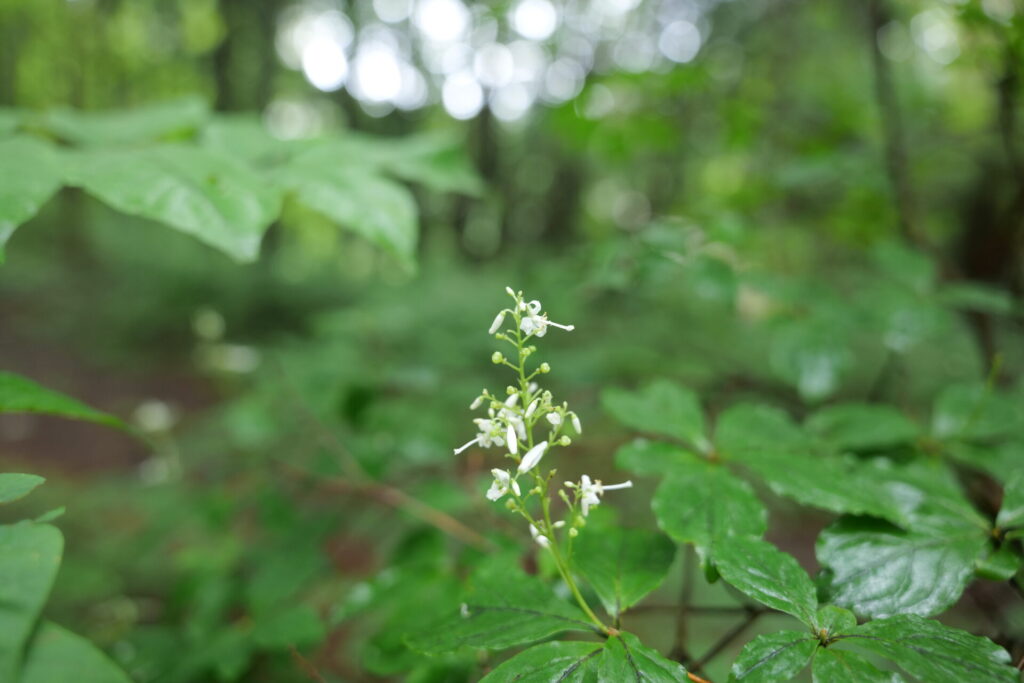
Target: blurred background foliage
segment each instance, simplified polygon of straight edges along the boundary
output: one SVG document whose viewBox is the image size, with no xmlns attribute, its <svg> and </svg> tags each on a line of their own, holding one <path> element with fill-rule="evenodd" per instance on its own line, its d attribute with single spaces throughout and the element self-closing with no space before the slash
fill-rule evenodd
<svg viewBox="0 0 1024 683">
<path fill-rule="evenodd" d="M 1014 0 L 521 0 L 475 4 L 460 0 L 0 0 L 0 131 L 16 126 L 63 144 L 194 139 L 248 162 L 283 144 L 323 157 L 295 186 L 308 187 L 339 152 L 327 140 L 354 142 L 345 161 L 357 170 L 391 148 L 415 199 L 418 236 L 406 254 L 338 227 L 328 208 L 287 200 L 263 239 L 258 261 L 240 264 L 189 236 L 111 209 L 78 189 L 64 188 L 10 238 L 0 276 L 0 350 L 4 367 L 131 421 L 149 437 L 146 445 L 96 426 L 21 415 L 0 419 L 0 451 L 6 469 L 38 472 L 51 480 L 18 514 L 65 505 L 66 558 L 47 614 L 103 646 L 138 681 L 302 681 L 317 675 L 333 681 L 474 679 L 482 663 L 473 658 L 425 659 L 405 648 L 401 634 L 426 621 L 479 556 L 480 535 L 505 546 L 522 536 L 482 499 L 488 462 L 450 456 L 470 431 L 465 402 L 496 376 L 485 331 L 509 284 L 543 300 L 557 320 L 577 324 L 572 337 L 543 339 L 554 389 L 583 416 L 587 435 L 574 446 L 570 468 L 613 477 L 611 455 L 625 435 L 599 412 L 599 389 L 668 377 L 698 389 L 712 412 L 743 397 L 764 397 L 801 417 L 829 401 L 886 400 L 925 424 L 937 395 L 951 383 L 995 382 L 1012 415 L 1021 404 L 1024 184 L 1021 126 L 1024 14 Z M 950 618 L 1022 654 L 1023 611 L 993 587 L 973 587 Z M 809 542 L 827 517 L 775 500 L 773 539 L 813 569 Z M 1007 445 L 961 454 L 981 497 L 1022 452 L 1020 432 Z M 126 119 L 92 119 L 84 112 L 174 107 L 173 123 L 132 134 Z M 469 538 L 441 533 L 399 491 L 471 526 Z M 657 637 L 671 620 L 654 612 L 630 629 Z M 417 166 L 416 141 L 444 139 L 447 146 Z M 622 515 L 651 520 L 643 486 Z M 711 643 L 725 626 L 709 615 L 696 637 Z"/>
</svg>

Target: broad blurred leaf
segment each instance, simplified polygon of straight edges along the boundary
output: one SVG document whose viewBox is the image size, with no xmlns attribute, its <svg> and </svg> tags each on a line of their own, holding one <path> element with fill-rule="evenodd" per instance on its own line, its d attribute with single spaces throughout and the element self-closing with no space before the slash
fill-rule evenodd
<svg viewBox="0 0 1024 683">
<path fill-rule="evenodd" d="M 189 234 L 240 261 L 251 261 L 257 257 L 264 232 L 279 213 L 280 197 L 256 173 L 231 157 L 216 151 L 192 146 L 167 144 L 126 150 L 110 150 L 81 152 L 73 156 L 67 180 L 121 211 L 163 223 Z"/>
<path fill-rule="evenodd" d="M 839 388 L 842 378 L 852 363 L 853 359 L 846 339 L 829 325 L 820 321 L 800 319 L 788 322 L 779 329 L 771 342 L 770 359 L 773 370 L 783 379 L 795 386 L 801 397 L 809 401 L 820 400 L 832 394 Z"/>
<path fill-rule="evenodd" d="M 582 533 L 574 545 L 573 558 L 576 568 L 596 592 L 610 615 L 616 616 L 638 602 L 662 583 L 674 560 L 676 545 L 660 533 L 638 529 L 627 529 L 612 525 L 599 529 L 591 529 L 588 524 L 588 533 Z"/>
<path fill-rule="evenodd" d="M 606 389 L 601 395 L 602 404 L 606 411 L 625 425 L 642 432 L 668 436 L 688 442 L 702 449 L 707 443 L 704 431 L 704 418 L 698 398 L 693 391 L 666 380 L 658 380 L 634 392 L 616 388 Z"/>
<path fill-rule="evenodd" d="M 266 614 L 254 624 L 252 635 L 254 642 L 262 648 L 283 649 L 290 646 L 301 647 L 315 644 L 321 641 L 326 633 L 323 622 L 311 606 L 299 604 L 284 609 L 274 614 Z"/>
<path fill-rule="evenodd" d="M 984 681 L 994 683 L 1016 683 L 1019 679 L 1019 672 L 1011 666 L 1009 654 L 1002 648 L 987 639 L 914 615 L 899 615 L 866 623 L 853 630 L 840 642 L 891 660 L 910 675 L 929 683 L 961 683 L 965 681 Z"/>
<path fill-rule="evenodd" d="M 377 151 L 377 155 L 387 169 L 400 178 L 419 184 L 438 192 L 455 192 L 478 197 L 483 191 L 483 183 L 467 157 L 463 146 L 455 137 L 441 133 L 424 133 L 402 138 L 376 140 L 371 143 Z"/>
<path fill-rule="evenodd" d="M 38 486 L 45 482 L 44 478 L 33 474 L 11 473 L 0 473 L 0 504 L 9 503 L 17 500 L 25 496 Z"/>
<path fill-rule="evenodd" d="M 299 154 L 274 173 L 275 182 L 281 188 L 293 193 L 299 202 L 335 221 L 344 228 L 360 235 L 393 254 L 408 266 L 413 262 L 418 230 L 416 203 L 408 190 L 401 184 L 374 173 L 373 169 L 350 157 L 351 150 L 343 145 L 329 145 L 325 144 Z"/>
<path fill-rule="evenodd" d="M 978 558 L 976 566 L 976 577 L 984 579 L 998 581 L 1010 581 L 1024 565 L 1021 555 L 1014 549 L 1014 544 L 1005 543 L 998 548 L 990 548 Z"/>
<path fill-rule="evenodd" d="M 430 654 L 450 652 L 465 646 L 490 649 L 501 649 L 535 641 L 559 632 L 569 630 L 593 632 L 596 628 L 579 609 L 557 598 L 541 580 L 510 568 L 503 570 L 488 568 L 475 575 L 471 592 L 448 617 L 435 623 L 432 627 L 409 637 L 407 641 L 413 649 Z"/>
<path fill-rule="evenodd" d="M 912 291 L 922 294 L 930 291 L 936 279 L 936 266 L 932 259 L 923 253 L 913 250 L 895 242 L 881 242 L 873 249 L 873 256 L 875 263 L 879 270 L 893 282 L 901 285 Z"/>
<path fill-rule="evenodd" d="M 130 678 L 90 641 L 50 622 L 45 622 L 31 641 L 19 683 L 54 683 L 65 681 L 79 683 L 130 683 Z"/>
<path fill-rule="evenodd" d="M 201 145 L 252 163 L 263 164 L 279 163 L 285 161 L 293 154 L 316 143 L 312 141 L 281 140 L 273 136 L 257 116 L 220 114 L 210 119 L 202 129 L 199 141 Z"/>
<path fill-rule="evenodd" d="M 12 373 L 0 372 L 0 413 L 36 413 L 54 415 L 67 418 L 89 421 L 124 429 L 128 429 L 121 421 L 114 417 L 91 408 L 74 399 L 44 387 L 24 377 Z"/>
<path fill-rule="evenodd" d="M 1002 529 L 1016 528 L 1024 525 L 1024 469 L 1020 469 L 1008 479 L 1004 489 L 1002 504 L 996 520 L 996 525 Z"/>
<path fill-rule="evenodd" d="M 933 409 L 932 424 L 933 435 L 940 439 L 989 439 L 1020 434 L 1024 424 L 1024 414 L 1019 403 L 981 384 L 949 385 L 939 396 Z"/>
<path fill-rule="evenodd" d="M 938 292 L 938 298 L 945 305 L 961 309 L 999 315 L 1007 315 L 1013 313 L 1016 307 L 1013 296 L 1005 290 L 975 282 L 963 281 L 944 285 Z"/>
<path fill-rule="evenodd" d="M 18 226 L 33 217 L 39 210 L 61 186 L 61 177 L 56 152 L 52 146 L 39 139 L 21 136 L 0 139 L 0 263 L 4 256 L 4 245 Z"/>
<path fill-rule="evenodd" d="M 865 450 L 881 449 L 913 441 L 921 431 L 916 424 L 892 406 L 879 404 L 855 403 L 843 403 L 822 408 L 811 415 L 805 422 L 805 429 L 820 436 L 838 449 Z"/>
<path fill-rule="evenodd" d="M 652 501 L 652 507 L 660 527 L 675 540 L 682 543 L 691 543 L 703 549 L 709 548 L 715 538 L 736 535 L 762 536 L 766 529 L 766 512 L 761 502 L 747 483 L 737 478 L 722 466 L 701 461 L 694 456 L 689 456 L 689 461 L 678 465 L 664 477 Z"/>
<path fill-rule="evenodd" d="M 863 657 L 851 652 L 840 650 L 834 647 L 818 648 L 815 653 L 812 667 L 814 683 L 900 683 L 904 680 L 899 674 L 888 671 L 881 671 Z"/>
<path fill-rule="evenodd" d="M 619 448 L 615 454 L 615 460 L 616 466 L 639 475 L 656 476 L 668 475 L 678 468 L 688 469 L 694 457 L 693 454 L 674 444 L 661 441 L 655 441 L 642 438 L 637 438 Z"/>
<path fill-rule="evenodd" d="M 742 459 L 749 453 L 757 453 L 763 451 L 785 452 L 805 449 L 809 444 L 808 438 L 784 411 L 772 406 L 749 403 L 739 403 L 720 413 L 717 421 L 715 433 L 715 445 L 718 452 L 727 459 Z"/>
<path fill-rule="evenodd" d="M 87 145 L 106 145 L 147 142 L 181 135 L 196 130 L 208 116 L 208 107 L 202 99 L 195 97 L 187 97 L 180 99 L 129 109 L 98 112 L 63 109 L 50 111 L 43 116 L 41 122 L 43 126 L 64 140 Z"/>
<path fill-rule="evenodd" d="M 747 643 L 731 667 L 730 681 L 743 681 L 747 683 L 775 683 L 779 681 L 790 680 L 806 667 L 818 646 L 818 640 L 806 632 L 783 631 L 771 634 L 762 635 Z"/>
<path fill-rule="evenodd" d="M 63 538 L 59 530 L 49 525 L 23 522 L 14 525 L 0 526 L 0 680 L 14 682 L 25 643 L 46 601 L 60 564 L 63 550 Z"/>
<path fill-rule="evenodd" d="M 976 562 L 984 549 L 986 540 L 985 530 L 970 526 L 954 527 L 932 532 L 905 531 L 884 522 L 861 518 L 842 518 L 822 532 L 817 541 L 817 556 L 822 565 L 829 568 L 827 590 L 832 601 L 865 616 L 884 617 L 901 613 L 910 613 L 927 616 L 942 612 L 957 600 L 973 576 Z"/>
<path fill-rule="evenodd" d="M 0 107 L 0 135 L 7 135 L 14 132 L 21 123 L 24 115 L 22 111 L 12 108 Z"/>
<path fill-rule="evenodd" d="M 713 557 L 718 571 L 725 580 L 744 593 L 765 605 L 792 615 L 810 626 L 815 626 L 818 604 L 814 585 L 808 575 L 792 556 L 783 552 L 770 543 L 761 539 L 738 537 L 726 537 L 714 540 Z"/>
</svg>

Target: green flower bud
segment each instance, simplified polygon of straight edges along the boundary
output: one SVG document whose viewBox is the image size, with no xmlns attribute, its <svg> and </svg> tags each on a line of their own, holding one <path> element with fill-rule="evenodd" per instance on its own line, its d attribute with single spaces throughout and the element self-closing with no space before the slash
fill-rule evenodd
<svg viewBox="0 0 1024 683">
<path fill-rule="evenodd" d="M 571 444 L 571 440 L 568 436 L 564 435 L 558 441 L 559 445 L 564 446 L 568 446 Z"/>
<path fill-rule="evenodd" d="M 573 538 L 577 537 L 579 532 L 577 528 L 575 527 L 571 527 L 568 532 L 569 536 Z"/>
<path fill-rule="evenodd" d="M 539 369 L 542 374 L 546 374 L 550 372 L 550 366 L 547 362 L 543 362 L 540 366 Z"/>
<path fill-rule="evenodd" d="M 491 357 L 492 363 L 497 364 L 501 364 L 505 359 L 502 353 L 496 350 Z"/>
</svg>

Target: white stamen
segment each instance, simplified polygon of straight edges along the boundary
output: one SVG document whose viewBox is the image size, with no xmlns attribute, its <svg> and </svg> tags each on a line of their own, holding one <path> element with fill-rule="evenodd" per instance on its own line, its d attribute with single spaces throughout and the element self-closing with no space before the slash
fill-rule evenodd
<svg viewBox="0 0 1024 683">
<path fill-rule="evenodd" d="M 479 436 L 459 447 L 454 450 L 454 454 L 457 455 L 461 453 L 479 441 Z"/>
</svg>

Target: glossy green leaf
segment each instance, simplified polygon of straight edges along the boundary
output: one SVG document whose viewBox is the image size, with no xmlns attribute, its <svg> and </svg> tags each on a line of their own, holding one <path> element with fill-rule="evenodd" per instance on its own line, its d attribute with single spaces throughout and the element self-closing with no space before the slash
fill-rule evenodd
<svg viewBox="0 0 1024 683">
<path fill-rule="evenodd" d="M 610 388 L 602 392 L 601 398 L 604 409 L 625 425 L 642 432 L 673 437 L 692 444 L 703 451 L 707 444 L 704 428 L 704 417 L 698 398 L 694 392 L 667 380 L 657 380 L 636 391 L 629 391 L 618 388 Z"/>
<path fill-rule="evenodd" d="M 678 469 L 687 470 L 695 455 L 674 444 L 662 441 L 649 440 L 644 438 L 638 438 L 618 448 L 615 455 L 615 462 L 617 467 L 639 475 L 662 476 L 670 474 Z"/>
<path fill-rule="evenodd" d="M 33 474 L 11 473 L 2 473 L 0 476 L 0 504 L 9 503 L 17 500 L 25 496 L 41 484 L 45 482 L 44 478 Z"/>
<path fill-rule="evenodd" d="M 663 479 L 652 500 L 652 508 L 660 527 L 675 540 L 682 543 L 691 543 L 701 548 L 709 548 L 716 537 L 734 535 L 762 536 L 766 529 L 766 513 L 764 507 L 748 484 L 735 476 L 722 466 L 705 462 L 690 455 L 687 461 L 681 461 L 672 472 Z"/>
<path fill-rule="evenodd" d="M 1013 578 L 1024 565 L 1024 560 L 1011 543 L 1005 543 L 997 549 L 987 548 L 977 560 L 976 569 L 976 577 L 984 579 L 998 581 L 1007 581 Z"/>
<path fill-rule="evenodd" d="M 880 670 L 868 661 L 856 653 L 840 650 L 834 647 L 819 648 L 815 651 L 812 669 L 814 683 L 899 683 L 904 680 L 900 675 L 894 672 Z"/>
<path fill-rule="evenodd" d="M 87 145 L 106 145 L 147 142 L 189 133 L 197 129 L 207 117 L 209 111 L 205 101 L 196 97 L 188 97 L 130 109 L 95 112 L 60 109 L 46 113 L 41 120 L 43 126 L 64 140 Z"/>
<path fill-rule="evenodd" d="M 976 562 L 985 548 L 986 538 L 984 530 L 968 526 L 937 531 L 930 533 L 903 530 L 882 521 L 851 517 L 842 518 L 822 532 L 817 541 L 817 556 L 822 565 L 828 568 L 826 589 L 832 601 L 865 616 L 883 617 L 901 613 L 911 613 L 924 616 L 937 614 L 956 602 L 973 576 Z"/>
<path fill-rule="evenodd" d="M 0 413 L 36 413 L 94 422 L 112 427 L 127 428 L 122 422 L 114 417 L 96 410 L 74 399 L 42 386 L 27 378 L 12 373 L 0 372 Z"/>
<path fill-rule="evenodd" d="M 63 550 L 63 538 L 59 530 L 49 525 L 23 522 L 15 525 L 0 526 L 0 681 L 14 681 L 25 644 L 46 601 L 60 564 Z"/>
<path fill-rule="evenodd" d="M 863 450 L 878 450 L 913 441 L 921 431 L 916 424 L 892 406 L 878 404 L 856 403 L 845 403 L 826 407 L 815 412 L 807 420 L 805 424 L 807 431 L 819 436 L 838 449 Z"/>
<path fill-rule="evenodd" d="M 130 683 L 130 678 L 100 650 L 88 640 L 50 622 L 45 622 L 31 641 L 19 683 L 56 683 L 62 681 L 73 681 L 77 683 Z"/>
<path fill-rule="evenodd" d="M 809 626 L 815 626 L 818 604 L 815 588 L 809 576 L 792 556 L 780 550 L 767 541 L 748 537 L 716 538 L 712 554 L 718 571 L 727 582 L 747 595 L 767 606 L 793 615 Z"/>
<path fill-rule="evenodd" d="M 61 186 L 61 177 L 55 149 L 43 140 L 24 136 L 15 136 L 0 140 L 0 263 L 3 259 L 5 244 L 18 226 L 33 217 Z"/>
<path fill-rule="evenodd" d="M 816 627 L 819 631 L 823 630 L 826 634 L 830 636 L 844 633 L 856 627 L 857 623 L 856 616 L 850 611 L 844 608 L 833 605 L 824 605 L 818 608 Z"/>
<path fill-rule="evenodd" d="M 409 637 L 407 641 L 411 648 L 430 654 L 450 652 L 466 646 L 476 648 L 501 649 L 535 641 L 557 633 L 569 630 L 592 632 L 596 629 L 579 609 L 555 597 L 550 588 L 538 578 L 529 576 L 510 568 L 502 570 L 490 568 L 475 575 L 471 593 L 465 597 L 461 605 L 456 605 L 449 616 L 439 621 L 429 628 Z"/>
<path fill-rule="evenodd" d="M 623 632 L 607 640 L 600 659 L 597 663 L 599 682 L 634 681 L 638 683 L 676 683 L 687 680 L 686 670 L 679 664 L 667 659 L 654 650 L 643 645 L 635 635 Z"/>
<path fill-rule="evenodd" d="M 662 583 L 675 558 L 676 545 L 662 534 L 651 531 L 610 526 L 590 533 L 584 533 L 576 540 L 573 550 L 573 560 L 576 569 L 586 580 L 598 595 L 609 614 L 616 616 L 638 602 Z"/>
<path fill-rule="evenodd" d="M 843 645 L 863 650 L 889 659 L 910 675 L 929 683 L 961 683 L 965 681 L 984 681 L 988 683 L 1018 683 L 1020 674 L 1011 664 L 1009 654 L 1002 648 L 987 639 L 914 615 L 900 615 L 864 623 L 840 641 Z"/>
<path fill-rule="evenodd" d="M 741 403 L 733 406 L 722 412 L 718 417 L 715 433 L 715 446 L 718 453 L 727 459 L 745 460 L 748 455 L 767 451 L 774 452 L 790 452 L 806 450 L 809 446 L 809 439 L 784 411 L 772 406 L 749 403 Z"/>
<path fill-rule="evenodd" d="M 1002 529 L 1008 529 L 1024 526 L 1024 468 L 1009 477 L 1004 488 L 1002 503 L 995 524 Z"/>
<path fill-rule="evenodd" d="M 185 232 L 241 261 L 251 261 L 257 257 L 264 232 L 279 213 L 280 196 L 253 171 L 226 154 L 193 146 L 167 144 L 133 149 L 80 152 L 74 156 L 67 177 L 69 183 L 80 187 L 121 212 L 154 220 Z"/>
<path fill-rule="evenodd" d="M 782 631 L 772 634 L 762 635 L 747 643 L 731 667 L 729 681 L 741 681 L 745 683 L 775 683 L 792 679 L 808 665 L 818 645 L 818 640 L 806 632 Z"/>
<path fill-rule="evenodd" d="M 595 665 L 603 652 L 602 644 L 594 642 L 562 641 L 554 641 L 534 646 L 505 661 L 481 679 L 481 683 L 549 683 L 556 681 L 567 683 L 583 683 L 594 680 Z"/>
<path fill-rule="evenodd" d="M 298 155 L 274 174 L 275 183 L 283 189 L 293 193 L 299 202 L 338 223 L 341 227 L 356 233 L 393 254 L 406 264 L 411 264 L 416 247 L 418 228 L 416 204 L 410 192 L 403 185 L 375 173 L 350 157 L 351 150 L 343 145 L 325 145 L 310 149 Z"/>
</svg>

